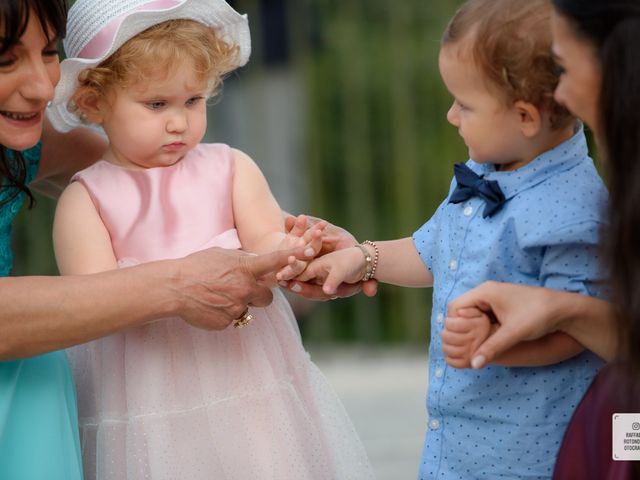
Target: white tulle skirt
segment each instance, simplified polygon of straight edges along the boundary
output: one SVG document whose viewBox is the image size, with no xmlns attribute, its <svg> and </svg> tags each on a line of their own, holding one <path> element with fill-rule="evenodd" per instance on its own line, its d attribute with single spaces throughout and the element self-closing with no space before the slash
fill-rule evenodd
<svg viewBox="0 0 640 480">
<path fill-rule="evenodd" d="M 281 480 L 366 479 L 374 477 L 363 447 L 339 399 L 303 348 L 295 319 L 282 293 L 274 290 L 274 303 L 267 308 L 250 308 L 255 320 L 243 329 L 230 328 L 215 333 L 199 330 L 178 319 L 166 319 L 128 330 L 69 350 L 77 384 L 82 448 L 86 480 L 157 480 L 268 479 Z"/>
</svg>

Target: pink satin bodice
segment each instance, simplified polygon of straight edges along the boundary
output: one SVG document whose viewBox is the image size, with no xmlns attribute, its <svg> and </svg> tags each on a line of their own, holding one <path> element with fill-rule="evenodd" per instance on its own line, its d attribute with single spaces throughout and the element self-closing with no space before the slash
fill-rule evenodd
<svg viewBox="0 0 640 480">
<path fill-rule="evenodd" d="M 98 212 L 111 237 L 114 253 L 119 263 L 142 263 L 155 260 L 181 257 L 202 249 L 214 246 L 236 249 L 241 247 L 235 228 L 232 205 L 232 192 L 234 169 L 234 161 L 231 149 L 224 144 L 201 144 L 190 152 L 179 162 L 171 166 L 136 170 L 132 170 L 102 161 L 76 174 L 72 180 L 81 182 L 85 185 Z"/>
</svg>

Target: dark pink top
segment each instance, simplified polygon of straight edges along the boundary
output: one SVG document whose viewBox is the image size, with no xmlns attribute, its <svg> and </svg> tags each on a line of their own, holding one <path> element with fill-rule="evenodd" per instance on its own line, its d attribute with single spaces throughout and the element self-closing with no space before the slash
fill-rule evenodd
<svg viewBox="0 0 640 480">
<path fill-rule="evenodd" d="M 628 379 L 618 366 L 608 365 L 597 375 L 575 412 L 567 430 L 557 458 L 553 480 L 626 480 L 635 478 L 631 466 L 640 462 L 616 461 L 612 460 L 612 414 L 617 413 L 640 413 L 640 407 L 631 412 L 622 406 L 626 394 L 625 387 L 629 383 Z"/>
</svg>

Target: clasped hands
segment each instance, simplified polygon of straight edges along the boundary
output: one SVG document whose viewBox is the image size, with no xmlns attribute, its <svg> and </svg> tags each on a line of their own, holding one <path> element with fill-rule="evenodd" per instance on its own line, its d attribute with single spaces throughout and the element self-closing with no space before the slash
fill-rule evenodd
<svg viewBox="0 0 640 480">
<path fill-rule="evenodd" d="M 344 229 L 315 218 L 301 215 L 297 217 L 288 216 L 285 220 L 287 235 L 281 246 L 282 249 L 305 247 L 306 262 L 292 256 L 289 260 L 289 264 L 276 274 L 279 285 L 306 298 L 316 300 L 325 300 L 354 295 L 362 290 L 367 296 L 375 296 L 377 288 L 377 282 L 373 280 L 362 282 L 362 273 L 347 271 L 341 267 L 341 257 L 348 255 L 360 257 L 364 268 L 364 258 L 361 251 L 353 251 L 352 247 L 357 243 L 354 237 Z"/>
</svg>

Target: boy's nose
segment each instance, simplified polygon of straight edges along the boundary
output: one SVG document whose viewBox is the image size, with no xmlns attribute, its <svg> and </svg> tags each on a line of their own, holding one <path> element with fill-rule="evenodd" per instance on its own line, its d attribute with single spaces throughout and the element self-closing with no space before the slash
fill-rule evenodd
<svg viewBox="0 0 640 480">
<path fill-rule="evenodd" d="M 454 126 L 458 127 L 459 125 L 459 109 L 456 103 L 454 102 L 451 106 L 447 113 L 447 120 Z"/>
</svg>

